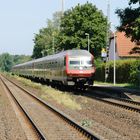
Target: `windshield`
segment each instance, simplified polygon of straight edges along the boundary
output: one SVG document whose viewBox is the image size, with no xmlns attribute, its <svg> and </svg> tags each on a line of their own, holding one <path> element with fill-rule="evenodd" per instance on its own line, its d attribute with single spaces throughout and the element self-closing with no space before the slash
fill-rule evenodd
<svg viewBox="0 0 140 140">
<path fill-rule="evenodd" d="M 82 60 L 81 63 L 81 65 L 92 65 L 92 61 L 90 60 Z"/>
<path fill-rule="evenodd" d="M 83 58 L 78 59 L 80 60 L 76 59 L 70 59 L 69 61 L 69 65 L 72 66 L 91 66 L 92 64 L 92 63 L 91 59 L 87 58 L 89 59 Z"/>
<path fill-rule="evenodd" d="M 71 65 L 80 65 L 80 61 L 72 60 L 68 63 Z"/>
</svg>

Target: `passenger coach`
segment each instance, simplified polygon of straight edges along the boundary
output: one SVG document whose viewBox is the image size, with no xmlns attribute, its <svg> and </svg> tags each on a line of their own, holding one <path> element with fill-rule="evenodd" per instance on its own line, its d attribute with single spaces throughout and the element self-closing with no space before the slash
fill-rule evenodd
<svg viewBox="0 0 140 140">
<path fill-rule="evenodd" d="M 38 59 L 34 60 L 21 64 L 14 66 L 12 70 L 12 73 L 29 78 L 34 79 L 42 80 L 46 82 L 50 82 L 54 84 L 72 85 L 79 86 L 83 86 L 86 84 L 91 85 L 93 84 L 95 69 L 94 62 L 94 58 L 92 54 L 85 50 L 66 50 L 68 51 L 61 52 L 57 54 L 48 56 Z"/>
</svg>

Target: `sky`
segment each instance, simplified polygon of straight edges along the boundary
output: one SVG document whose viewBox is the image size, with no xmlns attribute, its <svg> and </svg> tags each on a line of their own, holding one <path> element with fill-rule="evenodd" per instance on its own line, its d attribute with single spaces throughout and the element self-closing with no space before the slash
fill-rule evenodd
<svg viewBox="0 0 140 140">
<path fill-rule="evenodd" d="M 0 54 L 4 53 L 8 53 L 14 55 L 16 54 L 21 55 L 32 55 L 34 43 L 33 41 L 35 34 L 37 34 L 41 28 L 46 27 L 47 25 L 47 19 L 52 19 L 52 15 L 57 11 L 60 11 L 62 8 L 62 0 L 0 0 Z M 64 11 L 65 11 L 74 7 L 79 3 L 84 4 L 88 1 L 95 5 L 98 9 L 102 11 L 105 16 L 107 15 L 107 6 L 108 0 L 63 0 L 64 2 Z M 114 26 L 119 25 L 119 19 L 115 13 L 115 9 L 119 8 L 123 8 L 127 7 L 128 3 L 128 0 L 110 0 L 110 21 Z"/>
</svg>

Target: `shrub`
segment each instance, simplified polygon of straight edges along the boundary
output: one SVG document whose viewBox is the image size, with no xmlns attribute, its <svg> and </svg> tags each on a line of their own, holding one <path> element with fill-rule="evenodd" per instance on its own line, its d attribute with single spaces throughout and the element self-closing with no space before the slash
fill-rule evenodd
<svg viewBox="0 0 140 140">
<path fill-rule="evenodd" d="M 136 60 L 128 59 L 126 60 L 117 60 L 116 63 L 116 82 L 119 83 L 130 83 L 136 85 L 138 85 L 139 81 L 139 76 L 140 72 L 138 72 L 138 69 L 137 69 L 140 64 L 140 60 Z M 105 64 L 103 63 L 99 64 L 101 65 L 98 64 L 98 66 L 96 68 L 95 80 L 99 81 L 103 81 L 104 83 L 105 79 Z M 109 72 L 107 80 L 107 82 L 113 82 L 113 61 L 111 61 L 107 63 L 106 64 L 109 68 Z"/>
</svg>

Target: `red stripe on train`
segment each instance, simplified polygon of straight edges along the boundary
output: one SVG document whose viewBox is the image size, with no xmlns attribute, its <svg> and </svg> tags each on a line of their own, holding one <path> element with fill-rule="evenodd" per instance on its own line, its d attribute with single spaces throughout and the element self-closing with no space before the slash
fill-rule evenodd
<svg viewBox="0 0 140 140">
<path fill-rule="evenodd" d="M 65 73 L 69 76 L 82 77 L 88 77 L 92 76 L 95 72 L 95 69 L 91 69 L 93 70 L 69 70 Z"/>
<path fill-rule="evenodd" d="M 65 57 L 66 61 L 66 74 L 68 71 L 68 54 L 66 54 L 66 59 Z"/>
</svg>

